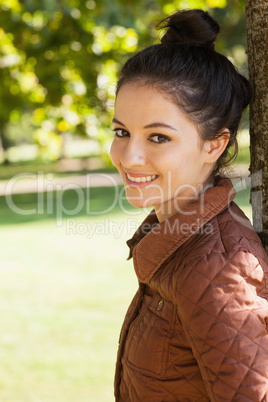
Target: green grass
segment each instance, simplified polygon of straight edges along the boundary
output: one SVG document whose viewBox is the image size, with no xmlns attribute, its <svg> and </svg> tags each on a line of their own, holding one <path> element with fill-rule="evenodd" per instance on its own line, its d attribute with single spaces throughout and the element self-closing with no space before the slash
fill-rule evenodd
<svg viewBox="0 0 268 402">
<path fill-rule="evenodd" d="M 113 187 L 100 188 L 100 187 L 72 189 L 61 191 L 57 191 L 41 193 L 35 193 L 15 194 L 0 197 L 0 224 L 14 224 L 51 219 L 59 220 L 62 218 L 85 216 L 98 216 L 110 210 L 114 214 L 120 212 L 120 208 L 116 203 L 117 195 L 122 194 L 122 185 L 115 188 Z M 134 210 L 122 196 L 122 205 L 128 210 Z"/>
<path fill-rule="evenodd" d="M 108 215 L 88 215 L 86 206 L 74 216 L 65 216 L 57 220 L 56 211 L 52 214 L 18 215 L 9 209 L 5 199 L 1 196 L 0 203 L 1 222 L 0 231 L 1 254 L 0 311 L 1 330 L 0 339 L 0 402 L 28 402 L 33 401 L 64 402 L 113 401 L 113 378 L 119 332 L 126 309 L 137 287 L 137 281 L 133 272 L 131 262 L 127 262 L 128 251 L 125 243 L 146 214 L 129 217 L 117 207 Z M 95 188 L 90 193 L 91 212 L 101 212 L 110 205 L 115 196 L 111 188 Z M 22 210 L 36 207 L 37 194 L 14 195 L 13 200 L 16 206 Z M 75 204 L 74 194 L 70 191 L 65 194 L 65 209 L 72 209 Z M 89 231 L 85 233 L 86 224 L 88 229 L 95 227 L 95 232 L 90 238 Z M 117 224 L 121 234 L 111 231 Z M 129 213 L 134 213 L 135 209 L 128 207 Z M 126 218 L 130 218 L 128 227 Z"/>
<path fill-rule="evenodd" d="M 127 252 L 124 242 L 128 236 L 122 234 L 119 240 L 104 232 L 89 238 L 75 231 L 68 233 L 66 219 L 61 227 L 57 227 L 53 220 L 35 222 L 29 222 L 15 226 L 2 225 L 0 236 L 2 255 L 1 262 L 2 278 L 0 286 L 0 316 L 1 324 L 0 347 L 0 402 L 39 401 L 59 402 L 88 401 L 113 401 L 113 374 L 117 343 L 120 327 L 127 305 L 137 286 L 130 262 L 126 262 Z M 91 219 L 81 218 L 76 220 L 77 225 L 100 223 L 100 218 Z M 117 216 L 118 223 L 124 217 Z"/>
<path fill-rule="evenodd" d="M 90 209 L 86 205 L 74 216 L 64 215 L 62 219 L 57 219 L 57 211 L 28 215 L 18 215 L 9 209 L 4 197 L 0 197 L 0 211 L 1 215 L 0 238 L 1 249 L 0 314 L 1 329 L 0 336 L 0 402 L 113 402 L 113 377 L 119 331 L 128 305 L 137 287 L 137 281 L 130 261 L 126 261 L 128 251 L 125 242 L 132 234 L 146 214 L 123 203 L 128 212 L 122 212 L 118 206 L 107 214 L 93 215 L 92 212 L 101 212 L 113 202 L 114 198 L 113 188 L 95 188 L 90 191 Z M 13 200 L 16 206 L 24 210 L 36 207 L 37 194 L 14 195 Z M 71 210 L 76 204 L 75 194 L 70 190 L 64 194 L 65 208 Z M 248 190 L 238 193 L 238 202 L 244 208 L 248 208 Z M 56 206 L 55 192 L 52 205 Z M 89 229 L 94 232 L 91 237 Z"/>
</svg>

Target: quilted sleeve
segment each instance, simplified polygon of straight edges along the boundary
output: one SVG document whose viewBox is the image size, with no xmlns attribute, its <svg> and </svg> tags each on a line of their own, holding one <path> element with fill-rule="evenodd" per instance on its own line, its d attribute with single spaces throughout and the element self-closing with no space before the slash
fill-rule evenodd
<svg viewBox="0 0 268 402">
<path fill-rule="evenodd" d="M 250 401 L 259 402 L 268 401 L 268 291 L 264 271 L 255 257 L 248 252 L 240 251 L 228 258 L 220 253 L 212 253 L 191 263 L 191 267 L 186 267 L 180 280 L 178 292 L 178 314 L 183 324 L 186 336 L 197 360 L 211 401 Z"/>
</svg>

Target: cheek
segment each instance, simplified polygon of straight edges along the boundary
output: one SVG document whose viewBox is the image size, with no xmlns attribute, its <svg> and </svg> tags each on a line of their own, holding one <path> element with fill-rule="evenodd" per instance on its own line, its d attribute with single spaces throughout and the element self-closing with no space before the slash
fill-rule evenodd
<svg viewBox="0 0 268 402">
<path fill-rule="evenodd" d="M 183 155 L 173 150 L 171 150 L 165 157 L 160 159 L 160 161 L 158 157 L 158 163 L 159 169 L 161 165 L 161 168 L 163 172 L 165 172 L 166 177 L 168 173 L 170 175 L 175 179 L 180 172 L 181 175 L 182 169 L 183 171 L 187 160 L 184 159 Z"/>
</svg>

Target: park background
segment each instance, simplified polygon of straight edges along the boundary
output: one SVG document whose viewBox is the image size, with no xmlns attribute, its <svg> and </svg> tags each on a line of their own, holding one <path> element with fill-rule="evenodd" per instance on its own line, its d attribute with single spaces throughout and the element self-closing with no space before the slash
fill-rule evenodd
<svg viewBox="0 0 268 402">
<path fill-rule="evenodd" d="M 109 159 L 109 148 L 112 140 L 111 123 L 117 74 L 124 60 L 139 49 L 159 40 L 159 34 L 154 31 L 152 22 L 178 9 L 189 8 L 203 8 L 212 13 L 222 27 L 216 49 L 230 58 L 241 72 L 247 75 L 247 67 L 244 1 L 236 0 L 178 0 L 174 1 L 152 0 L 86 0 L 0 0 L 0 215 L 1 272 L 0 291 L 0 402 L 105 402 L 113 400 L 113 377 L 119 331 L 127 307 L 137 287 L 131 261 L 126 261 L 128 251 L 125 243 L 146 215 L 146 211 L 134 210 L 124 199 L 122 188 Z M 251 214 L 247 173 L 249 158 L 248 115 L 242 121 L 239 141 L 241 150 L 232 174 L 238 190 L 237 201 L 250 218 Z"/>
</svg>

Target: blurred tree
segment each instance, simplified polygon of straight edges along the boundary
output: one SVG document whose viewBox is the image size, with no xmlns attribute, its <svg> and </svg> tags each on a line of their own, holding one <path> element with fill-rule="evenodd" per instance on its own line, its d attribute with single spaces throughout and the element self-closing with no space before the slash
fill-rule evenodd
<svg viewBox="0 0 268 402">
<path fill-rule="evenodd" d="M 247 29 L 249 68 L 250 79 L 254 90 L 254 98 L 250 108 L 250 138 L 251 162 L 250 166 L 251 176 L 251 200 L 253 211 L 253 224 L 259 235 L 268 254 L 268 77 L 268 4 L 266 0 L 246 0 Z"/>
<path fill-rule="evenodd" d="M 168 2 L 163 0 L 97 0 L 0 0 L 0 79 L 2 84 L 0 88 L 0 132 L 3 147 L 9 146 L 14 140 L 6 129 L 8 123 L 19 124 L 22 116 L 27 114 L 34 128 L 32 140 L 39 145 L 41 154 L 44 158 L 55 159 L 60 158 L 63 133 L 77 134 L 98 141 L 101 150 L 105 154 L 113 103 L 116 77 L 121 65 L 130 54 L 152 42 L 152 35 L 157 41 L 158 37 L 152 26 L 152 21 L 163 17 L 180 8 L 192 8 L 196 7 L 208 9 L 222 22 L 223 32 L 219 40 L 219 49 L 232 58 L 241 69 L 246 70 L 244 15 L 242 0 L 214 0 L 176 0 Z M 22 131 L 17 141 L 30 140 L 30 134 Z"/>
</svg>

